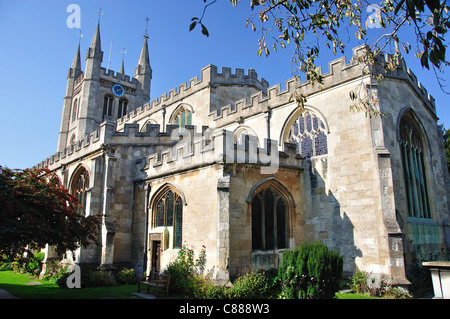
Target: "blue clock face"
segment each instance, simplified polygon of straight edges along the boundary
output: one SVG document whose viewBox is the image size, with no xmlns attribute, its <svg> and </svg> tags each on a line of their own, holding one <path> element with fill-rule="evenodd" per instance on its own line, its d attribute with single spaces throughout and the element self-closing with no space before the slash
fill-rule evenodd
<svg viewBox="0 0 450 319">
<path fill-rule="evenodd" d="M 122 85 L 118 84 L 114 84 L 112 87 L 112 91 L 115 96 L 120 97 L 124 95 L 125 91 Z"/>
</svg>

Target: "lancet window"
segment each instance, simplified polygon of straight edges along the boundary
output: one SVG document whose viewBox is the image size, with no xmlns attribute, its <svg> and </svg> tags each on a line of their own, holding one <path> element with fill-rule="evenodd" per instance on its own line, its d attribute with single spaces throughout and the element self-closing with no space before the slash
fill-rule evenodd
<svg viewBox="0 0 450 319">
<path fill-rule="evenodd" d="M 183 107 L 174 114 L 173 119 L 173 124 L 177 125 L 181 128 L 179 129 L 184 129 L 186 125 L 191 125 L 192 123 L 192 112 L 186 108 Z"/>
<path fill-rule="evenodd" d="M 78 107 L 78 99 L 75 99 L 74 103 L 73 104 L 72 111 L 71 122 L 73 122 L 77 119 Z"/>
<path fill-rule="evenodd" d="M 174 243 L 174 247 L 178 247 L 182 245 L 182 230 L 183 208 L 183 203 L 182 199 L 178 193 L 169 188 L 164 191 L 158 198 L 154 206 L 154 227 L 173 227 Z"/>
<path fill-rule="evenodd" d="M 424 158 L 424 153 L 422 137 L 419 130 L 416 121 L 406 114 L 402 118 L 400 122 L 400 145 L 407 201 L 408 205 L 408 214 L 410 217 L 423 218 L 431 218 L 425 165 Z"/>
<path fill-rule="evenodd" d="M 81 214 L 85 214 L 86 210 L 86 206 L 87 192 L 89 188 L 89 175 L 88 171 L 84 168 L 80 168 L 78 172 L 76 174 L 73 180 L 72 185 L 72 195 L 73 195 L 77 198 L 78 202 L 78 213 Z"/>
<path fill-rule="evenodd" d="M 270 250 L 287 248 L 287 213 L 288 207 L 286 199 L 273 187 L 268 187 L 259 192 L 253 197 L 251 202 L 252 222 L 252 250 Z"/>
<path fill-rule="evenodd" d="M 112 95 L 108 94 L 107 93 L 104 97 L 103 112 L 103 116 L 112 116 L 112 112 L 113 106 L 114 97 Z"/>
<path fill-rule="evenodd" d="M 126 115 L 127 113 L 127 107 L 129 102 L 128 101 L 126 98 L 121 98 L 119 101 L 118 113 L 118 117 L 119 119 Z"/>
</svg>

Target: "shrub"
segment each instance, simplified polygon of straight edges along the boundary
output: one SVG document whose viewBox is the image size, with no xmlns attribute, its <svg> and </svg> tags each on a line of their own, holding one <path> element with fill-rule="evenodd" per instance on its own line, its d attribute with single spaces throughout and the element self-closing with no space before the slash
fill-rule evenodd
<svg viewBox="0 0 450 319">
<path fill-rule="evenodd" d="M 406 289 L 399 287 L 391 286 L 385 279 L 384 275 L 372 275 L 369 273 L 361 271 L 356 271 L 352 278 L 352 283 L 351 281 L 350 287 L 355 293 L 362 294 L 367 294 L 374 297 L 378 297 L 394 299 L 408 299 L 413 297 Z"/>
<path fill-rule="evenodd" d="M 45 253 L 41 252 L 40 252 L 29 258 L 26 266 L 26 270 L 28 273 L 35 274 L 39 274 L 40 271 L 42 266 L 42 261 L 43 261 L 45 257 Z"/>
<path fill-rule="evenodd" d="M 292 299 L 330 299 L 334 297 L 339 288 L 339 284 L 342 274 L 343 261 L 341 256 L 335 251 L 330 250 L 321 242 L 305 243 L 296 249 L 284 252 L 282 263 L 278 272 L 282 285 L 281 297 Z"/>
<path fill-rule="evenodd" d="M 177 260 L 169 265 L 165 273 L 171 274 L 170 284 L 169 288 L 172 292 L 177 293 L 184 294 L 189 297 L 199 298 L 205 290 L 205 285 L 210 285 L 210 280 L 202 275 L 205 269 L 206 259 L 206 248 L 203 246 L 196 261 L 194 261 L 194 251 L 183 245 L 180 249 L 177 256 Z"/>
<path fill-rule="evenodd" d="M 236 279 L 232 286 L 227 292 L 228 298 L 247 299 L 253 299 L 268 298 L 271 294 L 271 290 L 274 286 L 274 280 L 269 276 L 267 271 L 260 269 L 250 272 Z"/>
<path fill-rule="evenodd" d="M 117 276 L 117 282 L 124 285 L 127 284 L 135 284 L 137 279 L 136 273 L 135 272 L 133 268 L 129 269 L 125 268 L 123 268 L 119 273 Z"/>
<path fill-rule="evenodd" d="M 368 278 L 367 274 L 364 272 L 360 271 L 356 271 L 352 278 L 351 284 L 350 285 L 350 289 L 352 289 L 352 291 L 356 293 L 363 294 L 369 293 Z"/>
</svg>

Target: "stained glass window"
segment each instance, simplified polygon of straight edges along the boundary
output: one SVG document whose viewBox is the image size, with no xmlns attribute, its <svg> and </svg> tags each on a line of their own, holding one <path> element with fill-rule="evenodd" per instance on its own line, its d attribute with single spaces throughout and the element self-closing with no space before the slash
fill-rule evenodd
<svg viewBox="0 0 450 319">
<path fill-rule="evenodd" d="M 425 170 L 424 161 L 424 154 L 419 131 L 414 121 L 407 116 L 405 116 L 401 119 L 400 126 L 400 144 L 407 199 L 408 207 L 408 213 L 410 217 L 423 218 L 431 218 Z"/>
<path fill-rule="evenodd" d="M 74 180 L 72 184 L 72 194 L 77 198 L 78 202 L 78 212 L 79 214 L 83 214 L 87 211 L 85 211 L 86 207 L 87 192 L 89 188 L 89 174 L 86 169 L 82 168 L 76 173 Z"/>
<path fill-rule="evenodd" d="M 181 108 L 175 115 L 173 118 L 174 118 L 174 124 L 179 126 L 181 128 L 179 129 L 184 129 L 186 125 L 191 125 L 192 123 L 192 112 L 185 108 Z"/>
<path fill-rule="evenodd" d="M 173 233 L 174 237 L 174 247 L 178 247 L 182 245 L 182 225 L 183 203 L 181 197 L 175 192 L 170 189 L 164 191 L 157 201 L 155 205 L 155 215 L 154 226 L 157 227 L 164 226 L 162 227 L 167 227 L 174 226 L 174 231 Z"/>
<path fill-rule="evenodd" d="M 327 154 L 327 137 L 323 121 L 312 112 L 308 110 L 299 115 L 292 124 L 287 135 L 287 142 L 295 144 L 297 147 L 297 152 L 305 158 L 309 158 L 315 156 Z"/>
<path fill-rule="evenodd" d="M 254 196 L 251 203 L 252 213 L 252 250 L 269 250 L 287 248 L 287 234 L 286 215 L 287 211 L 286 206 L 286 200 L 276 190 L 271 187 L 263 190 Z"/>
</svg>

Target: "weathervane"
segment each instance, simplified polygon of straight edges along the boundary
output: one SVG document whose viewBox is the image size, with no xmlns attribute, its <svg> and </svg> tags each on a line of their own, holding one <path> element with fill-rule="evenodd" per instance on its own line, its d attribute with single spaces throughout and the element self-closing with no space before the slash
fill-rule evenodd
<svg viewBox="0 0 450 319">
<path fill-rule="evenodd" d="M 149 38 L 148 33 L 148 25 L 149 19 L 147 16 L 145 20 L 146 20 L 146 32 L 144 36 L 145 38 Z"/>
<path fill-rule="evenodd" d="M 101 14 L 102 16 L 103 12 L 101 8 L 100 7 L 100 11 L 96 13 L 100 14 L 99 15 L 98 22 L 98 24 L 100 24 Z"/>
<path fill-rule="evenodd" d="M 79 39 L 79 46 L 81 42 L 81 39 L 83 36 L 82 30 L 81 32 L 80 30 Z"/>
<path fill-rule="evenodd" d="M 121 50 L 122 56 L 122 60 L 124 60 L 124 57 L 127 52 L 125 48 L 123 48 L 122 52 Z"/>
</svg>

